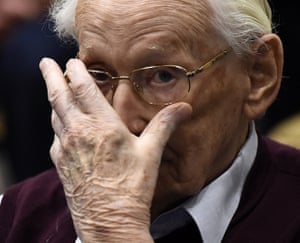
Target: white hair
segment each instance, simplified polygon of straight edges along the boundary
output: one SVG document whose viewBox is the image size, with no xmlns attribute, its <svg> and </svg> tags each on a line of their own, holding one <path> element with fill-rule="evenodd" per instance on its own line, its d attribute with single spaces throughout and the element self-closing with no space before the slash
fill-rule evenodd
<svg viewBox="0 0 300 243">
<path fill-rule="evenodd" d="M 212 25 L 224 40 L 233 48 L 235 52 L 244 54 L 251 53 L 251 49 L 250 46 L 251 40 L 256 40 L 264 34 L 272 32 L 272 12 L 268 0 L 206 0 L 212 10 L 212 14 L 211 19 Z M 76 40 L 75 27 L 75 16 L 77 0 L 55 0 L 50 10 L 50 16 L 53 20 L 55 24 L 55 30 L 60 38 L 71 38 Z"/>
<path fill-rule="evenodd" d="M 251 53 L 252 51 L 251 46 L 250 48 L 251 41 L 259 39 L 262 35 L 273 32 L 272 17 L 272 13 L 271 8 L 267 0 L 207 0 L 214 13 L 211 18 L 212 24 L 214 27 L 235 51 L 237 53 Z"/>
<path fill-rule="evenodd" d="M 52 19 L 54 23 L 54 29 L 55 31 L 61 39 L 75 39 L 76 41 L 75 26 L 75 17 L 77 2 L 77 0 L 54 0 L 50 8 L 50 16 Z"/>
</svg>

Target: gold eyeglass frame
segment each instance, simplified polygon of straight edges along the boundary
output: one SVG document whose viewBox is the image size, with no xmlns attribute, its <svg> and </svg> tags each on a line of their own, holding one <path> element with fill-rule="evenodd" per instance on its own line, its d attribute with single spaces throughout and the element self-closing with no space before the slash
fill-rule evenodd
<svg viewBox="0 0 300 243">
<path fill-rule="evenodd" d="M 156 68 L 159 67 L 171 67 L 175 68 L 180 69 L 185 72 L 188 82 L 188 92 L 186 93 L 189 93 L 191 87 L 191 83 L 190 78 L 191 78 L 200 73 L 208 69 L 212 66 L 219 60 L 228 54 L 231 50 L 231 48 L 227 48 L 219 53 L 195 70 L 189 71 L 185 68 L 179 65 L 172 65 L 174 64 L 166 65 L 160 65 L 148 66 L 132 70 L 129 75 L 113 76 L 109 73 L 110 72 L 100 70 L 92 69 L 88 69 L 86 70 L 90 73 L 102 73 L 108 76 L 112 81 L 116 80 L 125 79 L 131 81 L 135 90 L 144 101 L 151 105 L 155 105 L 164 106 L 172 104 L 177 101 L 168 102 L 164 103 L 153 103 L 148 101 L 141 95 L 142 89 L 141 89 L 139 84 L 130 80 L 132 73 L 139 71 Z M 111 86 L 112 90 L 114 91 L 118 85 L 117 82 L 113 82 Z M 67 70 L 66 72 L 65 70 L 64 75 L 68 83 L 70 82 L 70 81 L 67 75 Z M 78 59 L 78 54 L 77 57 Z"/>
</svg>

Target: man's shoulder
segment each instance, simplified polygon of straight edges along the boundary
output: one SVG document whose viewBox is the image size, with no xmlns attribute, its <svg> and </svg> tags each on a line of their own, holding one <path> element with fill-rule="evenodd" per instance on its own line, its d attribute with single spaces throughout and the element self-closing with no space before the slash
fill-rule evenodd
<svg viewBox="0 0 300 243">
<path fill-rule="evenodd" d="M 60 183 L 59 180 L 58 175 L 55 169 L 56 168 L 52 168 L 33 176 L 28 178 L 12 186 L 21 187 L 25 187 L 34 185 L 38 188 L 42 186 L 48 186 L 50 187 L 56 185 Z"/>
<path fill-rule="evenodd" d="M 47 200 L 55 195 L 57 197 L 58 195 L 60 199 L 64 198 L 63 189 L 57 174 L 56 169 L 52 168 L 41 173 L 35 176 L 29 178 L 23 181 L 18 183 L 11 186 L 5 191 L 3 196 L 3 200 L 9 198 L 15 202 L 19 202 L 26 201 L 30 198 L 40 202 L 47 202 Z"/>
<path fill-rule="evenodd" d="M 224 242 L 298 242 L 300 238 L 300 180 L 300 151 L 293 147 L 279 143 L 259 134 L 258 139 L 258 148 L 255 161 L 245 183 L 241 197 L 240 203 L 227 231 Z"/>
<path fill-rule="evenodd" d="M 43 242 L 47 239 L 51 239 L 51 242 L 65 242 L 68 238 L 67 242 L 74 242 L 76 238 L 76 234 L 74 230 L 70 214 L 67 206 L 63 189 L 55 169 L 51 169 L 38 175 L 23 181 L 8 188 L 4 194 L 0 208 L 0 239 L 6 239 L 6 242 L 23 242 L 25 236 L 26 242 Z"/>
<path fill-rule="evenodd" d="M 37 182 L 49 181 L 50 180 L 57 182 L 59 180 L 58 175 L 55 168 L 50 168 L 34 176 L 28 178 L 22 181 L 15 185 L 29 184 Z"/>
<path fill-rule="evenodd" d="M 289 174 L 292 176 L 296 176 L 300 177 L 300 150 L 296 148 L 273 140 L 267 137 L 262 137 L 261 140 L 262 147 L 258 149 L 260 149 L 264 150 L 263 154 L 266 154 L 273 163 L 272 163 L 280 172 L 285 174 Z"/>
</svg>

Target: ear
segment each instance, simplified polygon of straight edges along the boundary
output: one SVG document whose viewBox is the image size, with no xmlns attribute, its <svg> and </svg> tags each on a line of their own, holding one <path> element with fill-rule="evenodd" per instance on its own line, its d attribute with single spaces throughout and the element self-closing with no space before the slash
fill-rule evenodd
<svg viewBox="0 0 300 243">
<path fill-rule="evenodd" d="M 259 118 L 265 113 L 268 108 L 274 101 L 278 94 L 280 88 L 282 75 L 283 65 L 283 50 L 281 41 L 279 37 L 275 34 L 266 34 L 256 41 L 253 46 L 255 53 L 251 58 L 254 58 L 249 68 L 250 89 L 244 108 L 245 113 L 249 119 L 253 120 Z"/>
</svg>

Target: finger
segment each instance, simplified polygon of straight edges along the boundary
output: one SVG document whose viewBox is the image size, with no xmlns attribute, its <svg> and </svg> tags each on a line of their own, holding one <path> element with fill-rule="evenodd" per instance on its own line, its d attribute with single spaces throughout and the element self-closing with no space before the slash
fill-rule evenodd
<svg viewBox="0 0 300 243">
<path fill-rule="evenodd" d="M 142 151 L 146 151 L 156 160 L 154 161 L 160 162 L 160 158 L 163 152 L 163 150 L 168 140 L 172 133 L 180 123 L 190 118 L 192 112 L 192 108 L 189 104 L 185 103 L 177 103 L 172 105 L 168 106 L 159 112 L 151 121 L 143 132 L 140 137 L 142 141 L 140 144 L 142 147 Z M 156 165 L 159 166 L 159 164 Z"/>
<path fill-rule="evenodd" d="M 51 122 L 53 130 L 56 136 L 58 136 L 60 138 L 64 128 L 64 126 L 54 110 L 52 110 L 51 118 Z"/>
<path fill-rule="evenodd" d="M 46 83 L 48 94 L 48 99 L 52 107 L 60 118 L 63 123 L 68 122 L 68 118 L 72 119 L 72 117 L 68 115 L 70 109 L 75 107 L 74 102 L 73 96 L 70 88 L 67 83 L 61 70 L 58 64 L 53 60 L 49 58 L 43 58 L 40 63 L 40 68 Z"/>
<path fill-rule="evenodd" d="M 53 144 L 52 145 L 50 150 L 50 154 L 52 161 L 55 166 L 60 178 L 62 183 L 69 180 L 69 177 L 71 180 L 71 172 L 69 167 L 71 167 L 66 162 L 67 159 L 60 142 L 59 138 L 55 135 Z"/>
<path fill-rule="evenodd" d="M 103 110 L 106 111 L 107 109 L 112 110 L 111 106 L 109 104 L 106 99 L 101 92 L 91 76 L 88 72 L 84 64 L 78 59 L 71 59 L 67 64 L 67 73 L 68 77 L 71 81 L 70 86 L 74 94 L 74 96 L 80 106 L 82 112 L 87 113 L 93 113 L 100 114 Z"/>
<path fill-rule="evenodd" d="M 61 147 L 59 139 L 55 134 L 54 136 L 54 140 L 50 149 L 50 156 L 52 161 L 56 168 L 57 166 L 57 164 L 59 160 L 58 158 L 62 157 L 61 156 Z"/>
<path fill-rule="evenodd" d="M 64 150 L 64 149 L 58 136 L 54 135 L 54 140 L 50 149 L 50 156 L 52 161 L 57 169 L 58 170 L 62 167 L 72 167 L 70 166 L 73 160 L 71 158 L 71 154 Z"/>
</svg>

